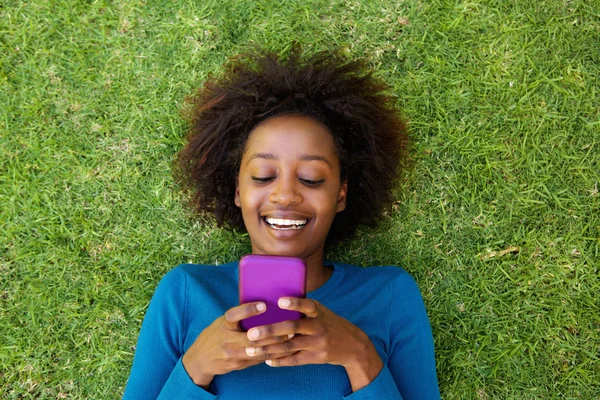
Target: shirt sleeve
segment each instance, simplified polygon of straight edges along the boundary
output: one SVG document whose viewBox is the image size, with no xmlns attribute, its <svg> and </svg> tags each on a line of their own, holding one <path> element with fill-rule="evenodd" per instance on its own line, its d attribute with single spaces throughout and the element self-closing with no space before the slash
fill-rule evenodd
<svg viewBox="0 0 600 400">
<path fill-rule="evenodd" d="M 137 400 L 150 399 L 214 399 L 216 396 L 194 384 L 183 366 L 181 359 L 183 352 L 183 333 L 185 328 L 186 294 L 187 287 L 186 276 L 184 272 L 176 268 L 165 275 L 159 284 L 148 307 L 140 332 L 132 367 L 123 398 L 125 400 L 133 399 Z"/>
<path fill-rule="evenodd" d="M 375 379 L 370 384 L 363 388 L 342 398 L 346 400 L 377 400 L 381 399 L 396 400 L 404 400 L 400 394 L 393 378 L 387 365 L 386 364 Z"/>
<path fill-rule="evenodd" d="M 436 373 L 433 338 L 429 321 L 419 289 L 413 278 L 407 273 L 403 273 L 396 277 L 392 285 L 386 320 L 389 333 L 389 360 L 375 380 L 365 387 L 343 398 L 351 400 L 391 399 L 398 400 L 439 400 L 440 397 Z"/>
</svg>

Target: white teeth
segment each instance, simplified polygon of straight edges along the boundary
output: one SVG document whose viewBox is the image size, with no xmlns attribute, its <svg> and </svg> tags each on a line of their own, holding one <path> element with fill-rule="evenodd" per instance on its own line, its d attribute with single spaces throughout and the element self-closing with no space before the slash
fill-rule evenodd
<svg viewBox="0 0 600 400">
<path fill-rule="evenodd" d="M 306 219 L 302 220 L 296 220 L 284 219 L 272 218 L 266 217 L 265 219 L 268 224 L 272 225 L 276 225 L 284 227 L 296 227 L 305 225 L 308 221 Z"/>
</svg>

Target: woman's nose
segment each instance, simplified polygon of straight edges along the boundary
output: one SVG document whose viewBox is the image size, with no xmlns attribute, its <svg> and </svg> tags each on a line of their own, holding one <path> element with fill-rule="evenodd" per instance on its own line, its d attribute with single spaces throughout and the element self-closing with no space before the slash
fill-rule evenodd
<svg viewBox="0 0 600 400">
<path fill-rule="evenodd" d="M 273 203 L 278 204 L 284 207 L 294 204 L 298 204 L 302 202 L 303 198 L 301 194 L 298 189 L 296 182 L 294 182 L 294 179 L 280 177 L 277 182 L 269 196 L 269 201 Z"/>
</svg>

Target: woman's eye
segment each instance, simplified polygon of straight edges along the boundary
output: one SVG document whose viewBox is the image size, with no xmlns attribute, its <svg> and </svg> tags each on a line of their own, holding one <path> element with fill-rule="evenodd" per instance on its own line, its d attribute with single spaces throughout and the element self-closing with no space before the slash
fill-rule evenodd
<svg viewBox="0 0 600 400">
<path fill-rule="evenodd" d="M 303 183 L 308 186 L 317 186 L 325 182 L 325 179 L 318 180 L 314 180 L 302 178 L 298 179 Z"/>
<path fill-rule="evenodd" d="M 261 183 L 265 183 L 270 181 L 274 179 L 275 178 L 270 176 L 266 177 L 259 177 L 253 176 L 251 177 L 252 181 L 253 181 Z"/>
</svg>

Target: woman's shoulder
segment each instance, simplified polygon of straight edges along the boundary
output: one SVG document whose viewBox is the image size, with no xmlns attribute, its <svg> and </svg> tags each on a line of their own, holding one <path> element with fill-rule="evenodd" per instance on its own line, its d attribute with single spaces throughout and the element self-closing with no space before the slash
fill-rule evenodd
<svg viewBox="0 0 600 400">
<path fill-rule="evenodd" d="M 379 291 L 383 290 L 392 293 L 421 297 L 419 288 L 415 280 L 406 270 L 399 266 L 388 265 L 386 266 L 360 266 L 334 262 L 334 267 L 344 274 L 343 280 L 348 283 L 360 286 L 364 286 L 368 282 L 367 286 Z"/>
<path fill-rule="evenodd" d="M 339 284 L 335 289 L 335 296 L 327 298 L 329 302 L 341 302 L 343 308 L 352 308 L 351 314 L 360 313 L 362 309 L 368 309 L 371 316 L 376 315 L 386 321 L 386 324 L 405 323 L 414 319 L 422 319 L 424 310 L 421 292 L 415 280 L 406 270 L 398 266 L 374 266 L 364 267 L 341 263 L 333 263 L 335 269 L 340 273 Z M 354 304 L 358 304 L 360 309 L 354 309 Z"/>
<path fill-rule="evenodd" d="M 189 263 L 181 264 L 172 269 L 162 278 L 160 285 L 165 285 L 169 286 L 174 285 L 179 285 L 183 283 L 195 282 L 214 283 L 218 284 L 219 282 L 228 281 L 232 279 L 236 279 L 237 273 L 237 261 L 225 264 L 219 265 L 193 264 Z"/>
<path fill-rule="evenodd" d="M 177 266 L 171 271 L 178 271 L 181 273 L 192 276 L 196 276 L 220 274 L 230 274 L 235 272 L 237 268 L 238 263 L 237 261 L 219 265 L 185 263 Z"/>
<path fill-rule="evenodd" d="M 361 279 L 368 278 L 378 278 L 386 280 L 392 280 L 398 277 L 404 277 L 408 279 L 412 279 L 409 273 L 400 266 L 387 265 L 387 266 L 380 265 L 372 266 L 361 266 L 350 264 L 337 262 L 333 262 L 334 268 L 338 269 L 346 274 L 355 276 Z"/>
</svg>

